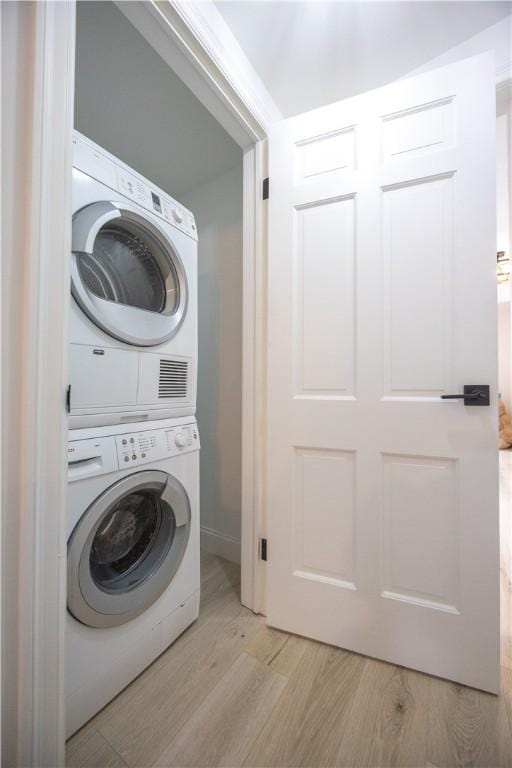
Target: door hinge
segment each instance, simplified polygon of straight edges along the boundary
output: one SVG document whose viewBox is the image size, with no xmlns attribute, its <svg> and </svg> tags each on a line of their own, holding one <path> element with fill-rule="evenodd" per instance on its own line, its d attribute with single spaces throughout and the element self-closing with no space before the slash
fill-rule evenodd
<svg viewBox="0 0 512 768">
<path fill-rule="evenodd" d="M 68 385 L 66 392 L 66 410 L 68 414 L 70 413 L 71 405 L 71 385 Z"/>
<path fill-rule="evenodd" d="M 269 197 L 269 179 L 267 176 L 263 181 L 262 190 L 262 194 L 263 200 L 267 200 Z"/>
<path fill-rule="evenodd" d="M 260 541 L 260 558 L 261 560 L 266 562 L 268 558 L 267 557 L 267 539 L 265 538 L 261 538 Z"/>
</svg>

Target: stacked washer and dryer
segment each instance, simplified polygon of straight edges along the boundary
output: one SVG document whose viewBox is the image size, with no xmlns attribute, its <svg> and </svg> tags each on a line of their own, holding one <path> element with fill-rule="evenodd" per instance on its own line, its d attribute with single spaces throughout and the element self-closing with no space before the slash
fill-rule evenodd
<svg viewBox="0 0 512 768">
<path fill-rule="evenodd" d="M 71 278 L 70 361 L 68 469 L 68 524 L 66 689 L 67 735 L 71 735 L 131 681 L 197 618 L 199 609 L 199 437 L 195 420 L 197 375 L 197 236 L 193 214 L 104 150 L 75 131 L 74 138 Z"/>
</svg>

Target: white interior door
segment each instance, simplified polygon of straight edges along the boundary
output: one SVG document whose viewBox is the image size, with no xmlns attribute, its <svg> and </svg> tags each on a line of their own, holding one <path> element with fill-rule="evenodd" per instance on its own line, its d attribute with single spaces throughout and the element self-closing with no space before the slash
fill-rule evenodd
<svg viewBox="0 0 512 768">
<path fill-rule="evenodd" d="M 279 123 L 270 135 L 269 268 L 268 578 L 267 611 L 269 625 L 493 692 L 499 686 L 499 572 L 497 425 L 497 346 L 495 252 L 495 121 L 493 60 L 484 54 Z M 469 407 L 459 400 L 441 400 L 443 394 L 462 393 L 464 385 L 490 385 L 491 406 Z"/>
</svg>

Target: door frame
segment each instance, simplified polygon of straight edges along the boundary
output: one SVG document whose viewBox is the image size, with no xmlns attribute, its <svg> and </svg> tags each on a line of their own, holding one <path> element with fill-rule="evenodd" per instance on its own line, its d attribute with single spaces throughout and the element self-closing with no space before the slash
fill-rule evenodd
<svg viewBox="0 0 512 768">
<path fill-rule="evenodd" d="M 246 59 L 236 41 L 223 22 L 219 23 L 220 14 L 211 3 L 183 3 L 178 0 L 120 2 L 113 0 L 116 6 L 222 126 L 243 151 L 243 259 L 242 460 L 241 517 L 241 603 L 257 613 L 264 612 L 264 569 L 259 558 L 259 541 L 264 525 L 265 444 L 264 440 L 266 381 L 265 358 L 266 341 L 265 326 L 266 290 L 266 206 L 262 198 L 262 183 L 267 174 L 266 140 L 269 126 L 282 116 Z"/>
<path fill-rule="evenodd" d="M 1 433 L 3 469 L 2 486 L 2 529 L 9 531 L 9 541 L 4 543 L 3 577 L 14 597 L 9 609 L 2 603 L 2 628 L 10 650 L 9 665 L 12 676 L 3 692 L 9 709 L 9 727 L 2 735 L 2 756 L 8 764 L 44 766 L 62 764 L 64 751 L 64 697 L 63 674 L 65 614 L 66 494 L 66 459 L 67 419 L 65 405 L 70 250 L 72 134 L 74 79 L 75 22 L 74 4 L 48 2 L 2 8 L 2 25 L 6 24 L 13 49 L 6 89 L 2 89 L 2 108 L 11 107 L 8 140 L 16 133 L 2 159 L 15 156 L 15 167 L 5 166 L 6 195 L 16 199 L 16 206 L 2 223 L 2 242 L 7 245 L 2 257 L 2 279 L 6 279 L 4 297 L 15 292 L 16 301 L 3 307 L 2 318 L 11 332 L 3 335 L 2 390 L 17 396 L 8 409 L 2 403 L 7 424 Z M 25 68 L 21 72 L 16 57 L 24 59 Z"/>
<path fill-rule="evenodd" d="M 32 174 L 25 201 L 27 234 L 26 262 L 30 279 L 24 285 L 26 331 L 21 352 L 29 374 L 26 381 L 21 374 L 24 408 L 20 457 L 21 519 L 20 556 L 23 561 L 23 573 L 13 567 L 5 574 L 19 590 L 17 622 L 10 628 L 14 636 L 21 638 L 16 686 L 16 733 L 5 734 L 3 746 L 16 765 L 59 766 L 64 764 L 65 729 L 64 706 L 64 653 L 66 606 L 66 462 L 67 416 L 64 398 L 68 382 L 68 335 L 69 255 L 71 244 L 71 187 L 75 41 L 75 0 L 65 2 L 34 4 L 26 25 L 16 31 L 33 56 L 34 90 L 27 96 L 23 117 L 33 125 L 23 141 Z M 156 1 L 121 4 L 121 10 L 243 149 L 243 257 L 242 504 L 242 602 L 255 611 L 261 610 L 262 598 L 258 545 L 261 523 L 264 444 L 260 427 L 264 422 L 265 396 L 264 341 L 265 289 L 265 216 L 261 190 L 266 168 L 266 125 L 277 115 L 273 107 L 252 106 L 253 98 L 221 68 L 226 49 L 203 19 L 197 6 L 182 5 L 174 0 Z M 2 433 L 1 448 L 5 454 L 8 443 Z"/>
</svg>

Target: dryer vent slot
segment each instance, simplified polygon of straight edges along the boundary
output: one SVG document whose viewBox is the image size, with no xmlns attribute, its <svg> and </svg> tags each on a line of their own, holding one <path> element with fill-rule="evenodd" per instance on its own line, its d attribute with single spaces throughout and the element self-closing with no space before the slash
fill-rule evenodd
<svg viewBox="0 0 512 768">
<path fill-rule="evenodd" d="M 159 378 L 159 385 L 158 394 L 159 398 L 186 398 L 188 390 L 188 362 L 168 359 L 160 359 Z"/>
</svg>

